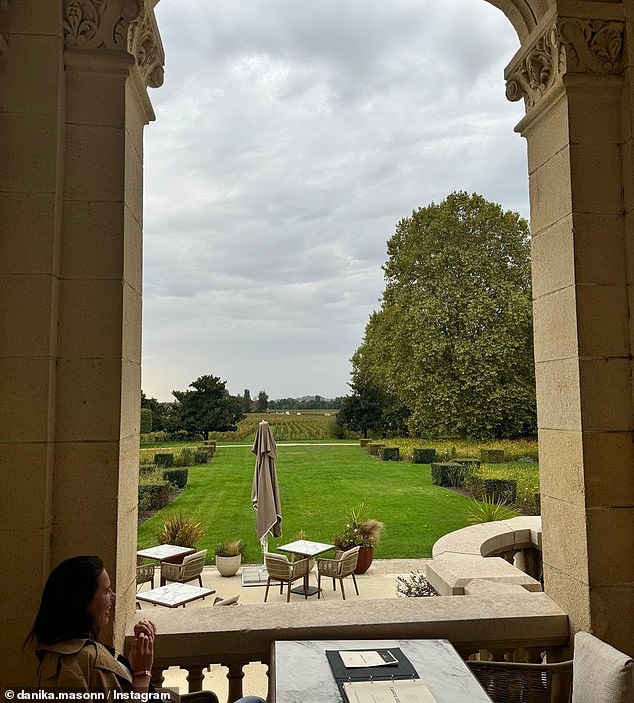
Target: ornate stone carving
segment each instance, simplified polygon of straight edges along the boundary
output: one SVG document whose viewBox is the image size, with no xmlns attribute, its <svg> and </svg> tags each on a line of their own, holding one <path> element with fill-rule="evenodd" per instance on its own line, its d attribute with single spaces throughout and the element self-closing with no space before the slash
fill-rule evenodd
<svg viewBox="0 0 634 703">
<path fill-rule="evenodd" d="M 131 22 L 138 18 L 143 8 L 143 0 L 64 0 L 64 18 L 63 25 L 65 45 L 69 48 L 90 49 L 104 48 L 114 50 L 127 50 L 128 29 Z"/>
<path fill-rule="evenodd" d="M 534 106 L 566 73 L 607 73 L 614 74 L 620 72 L 623 53 L 624 22 L 573 18 L 560 18 L 553 23 L 527 50 L 517 64 L 513 66 L 507 77 L 506 97 L 513 102 L 524 98 L 527 110 Z"/>
<path fill-rule="evenodd" d="M 134 56 L 141 75 L 148 86 L 158 88 L 163 84 L 165 55 L 161 40 L 157 23 L 153 12 L 144 11 L 139 19 L 131 25 L 128 35 L 128 51 Z"/>
</svg>

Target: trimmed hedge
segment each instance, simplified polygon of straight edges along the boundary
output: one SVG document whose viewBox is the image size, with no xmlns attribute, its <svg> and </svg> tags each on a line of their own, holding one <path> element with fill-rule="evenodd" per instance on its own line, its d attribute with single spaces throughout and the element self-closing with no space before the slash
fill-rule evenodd
<svg viewBox="0 0 634 703">
<path fill-rule="evenodd" d="M 379 456 L 380 452 L 380 451 L 385 445 L 377 443 L 370 443 L 367 445 L 367 449 L 370 455 L 377 456 Z"/>
<path fill-rule="evenodd" d="M 399 451 L 399 447 L 383 447 L 380 451 L 380 457 L 382 461 L 400 461 Z"/>
<path fill-rule="evenodd" d="M 163 476 L 164 480 L 176 485 L 177 487 L 182 489 L 186 486 L 188 479 L 188 469 L 184 468 L 180 468 L 176 469 L 169 469 L 163 471 Z"/>
<path fill-rule="evenodd" d="M 209 454 L 207 451 L 203 451 L 197 450 L 194 456 L 194 464 L 199 465 L 208 463 L 209 459 Z"/>
<path fill-rule="evenodd" d="M 360 439 L 360 447 L 363 448 L 367 448 L 367 446 L 372 440 L 368 438 L 364 438 Z"/>
<path fill-rule="evenodd" d="M 473 468 L 454 462 L 445 462 L 441 463 L 431 463 L 431 472 L 432 484 L 447 487 L 460 487 L 464 486 L 471 476 L 473 472 Z"/>
<path fill-rule="evenodd" d="M 147 476 L 153 474 L 156 470 L 156 464 L 140 464 L 139 469 L 139 476 Z"/>
<path fill-rule="evenodd" d="M 154 462 L 157 467 L 168 468 L 172 466 L 174 457 L 173 453 L 163 453 L 159 454 L 154 454 Z"/>
<path fill-rule="evenodd" d="M 436 448 L 414 448 L 412 456 L 413 458 L 413 463 L 420 464 L 430 464 L 436 461 Z"/>
<path fill-rule="evenodd" d="M 453 461 L 462 465 L 467 466 L 475 470 L 479 469 L 481 462 L 479 459 L 471 458 L 457 458 L 453 460 Z"/>
<path fill-rule="evenodd" d="M 480 451 L 482 463 L 503 463 L 505 460 L 505 453 L 503 449 L 481 449 Z"/>
<path fill-rule="evenodd" d="M 170 495 L 170 484 L 164 480 L 157 480 L 152 482 L 140 483 L 138 488 L 139 510 L 145 511 L 152 510 L 160 510 L 168 504 Z"/>
<path fill-rule="evenodd" d="M 481 500 L 487 498 L 491 498 L 497 501 L 503 501 L 507 503 L 515 503 L 517 496 L 517 481 L 513 480 L 485 478 L 478 476 L 472 476 L 469 482 L 469 488 L 474 498 Z"/>
</svg>

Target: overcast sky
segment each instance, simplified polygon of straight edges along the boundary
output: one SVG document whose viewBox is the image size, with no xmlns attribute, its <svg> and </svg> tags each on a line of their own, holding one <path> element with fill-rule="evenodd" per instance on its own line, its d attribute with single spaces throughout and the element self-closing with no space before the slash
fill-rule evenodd
<svg viewBox="0 0 634 703">
<path fill-rule="evenodd" d="M 512 130 L 523 114 L 523 105 L 505 100 L 503 69 L 519 46 L 513 28 L 500 11 L 482 0 L 162 0 L 156 10 L 166 52 L 165 85 L 150 93 L 158 120 L 146 129 L 143 384 L 145 394 L 166 401 L 203 373 L 219 376 L 233 394 L 264 389 L 271 398 L 319 394 L 326 397 L 347 394 L 351 356 L 360 343 L 369 314 L 379 306 L 387 241 L 399 219 L 455 190 L 474 192 L 528 217 L 525 141 Z"/>
</svg>

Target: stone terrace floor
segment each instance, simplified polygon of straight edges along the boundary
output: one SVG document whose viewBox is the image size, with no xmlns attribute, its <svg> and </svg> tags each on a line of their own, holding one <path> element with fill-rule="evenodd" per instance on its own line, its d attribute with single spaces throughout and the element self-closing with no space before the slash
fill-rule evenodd
<svg viewBox="0 0 634 703">
<path fill-rule="evenodd" d="M 360 596 L 356 595 L 351 577 L 345 580 L 346 600 L 392 598 L 397 597 L 396 584 L 396 577 L 400 575 L 408 576 L 412 571 L 418 570 L 424 573 L 424 565 L 427 559 L 408 559 L 386 560 L 375 559 L 367 572 L 356 577 Z M 241 587 L 241 570 L 233 577 L 222 577 L 213 566 L 206 566 L 203 572 L 203 586 L 214 589 L 216 593 L 204 600 L 201 599 L 187 604 L 187 608 L 211 607 L 215 597 L 227 598 L 239 594 L 239 603 L 261 603 L 263 608 L 269 603 L 286 602 L 286 590 L 281 596 L 278 585 L 272 584 L 268 596 L 267 603 L 263 603 L 265 591 L 264 586 Z M 251 663 L 244 668 L 245 676 L 243 683 L 244 695 L 258 695 L 266 698 L 268 681 L 265 666 L 257 663 Z M 226 668 L 212 664 L 211 671 L 206 672 L 203 687 L 214 691 L 222 702 L 227 700 Z M 173 667 L 166 672 L 164 685 L 176 688 L 182 693 L 187 692 L 186 671 Z M 331 601 L 341 601 L 341 590 L 333 591 L 331 579 L 321 580 L 326 602 Z M 151 620 L 153 610 L 161 607 L 142 602 L 142 611 L 144 616 Z M 310 576 L 310 585 L 316 585 L 316 568 Z M 303 596 L 291 594 L 291 602 L 303 600 Z M 144 584 L 141 590 L 149 590 L 151 584 Z M 156 583 L 158 587 L 159 571 L 157 567 Z M 308 598 L 316 601 L 316 595 Z M 293 585 L 300 585 L 300 581 Z"/>
</svg>

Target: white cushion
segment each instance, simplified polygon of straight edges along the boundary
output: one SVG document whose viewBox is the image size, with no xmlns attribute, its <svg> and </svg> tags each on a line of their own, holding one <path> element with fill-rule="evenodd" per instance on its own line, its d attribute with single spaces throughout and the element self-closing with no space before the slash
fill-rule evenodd
<svg viewBox="0 0 634 703">
<path fill-rule="evenodd" d="M 575 636 L 574 645 L 573 686 L 572 703 L 634 703 L 634 660 L 630 657 L 588 633 L 578 632 Z"/>
</svg>

